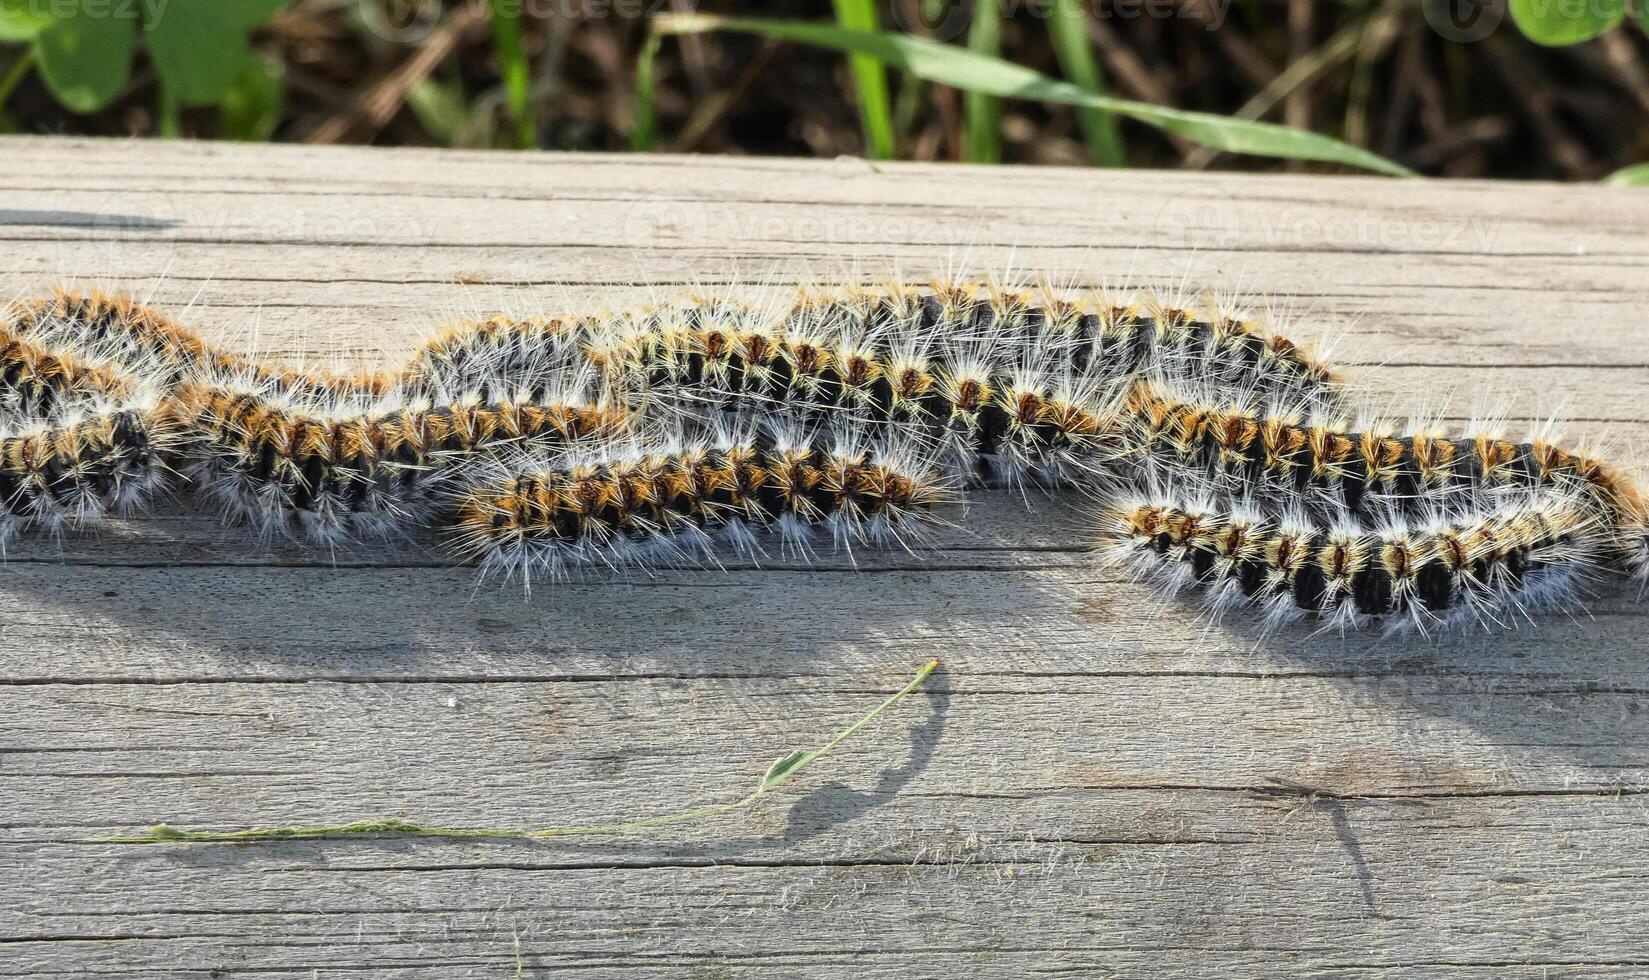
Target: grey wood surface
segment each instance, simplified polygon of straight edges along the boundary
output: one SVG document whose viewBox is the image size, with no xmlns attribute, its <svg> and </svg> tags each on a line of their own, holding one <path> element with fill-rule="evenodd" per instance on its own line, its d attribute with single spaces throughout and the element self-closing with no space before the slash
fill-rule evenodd
<svg viewBox="0 0 1649 980">
<path fill-rule="evenodd" d="M 527 596 L 452 565 L 429 543 L 327 554 L 254 546 L 242 535 L 176 509 L 90 537 L 12 549 L 0 579 L 0 975 L 40 977 L 962 977 L 1039 976 L 1625 977 L 1649 974 L 1649 618 L 1631 590 L 1603 589 L 1578 618 L 1430 642 L 1283 634 L 1262 640 L 1238 617 L 1216 626 L 1094 566 L 1081 504 L 999 498 L 971 506 L 924 551 L 579 581 Z M 1299 332 L 1327 332 L 1379 402 L 1526 421 L 1560 413 L 1570 434 L 1629 457 L 1649 445 L 1649 193 L 1588 187 L 751 160 L 496 154 L 0 139 L 0 285 L 21 296 L 67 280 L 140 293 L 229 342 L 280 356 L 387 362 L 449 314 L 614 303 L 673 289 L 987 272 L 1070 284 L 1243 290 L 1300 313 Z M 385 815 L 452 825 L 572 824 L 631 818 L 737 798 L 787 749 L 810 746 L 861 715 L 933 655 L 946 661 L 926 690 L 752 810 L 643 837 L 484 843 L 385 838 L 243 845 L 116 845 L 97 840 L 161 820 L 204 829 Z"/>
</svg>

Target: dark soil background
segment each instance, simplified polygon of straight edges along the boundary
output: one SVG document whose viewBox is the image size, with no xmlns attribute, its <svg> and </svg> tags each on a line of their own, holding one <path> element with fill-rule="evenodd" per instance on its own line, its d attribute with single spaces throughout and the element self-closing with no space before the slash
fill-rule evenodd
<svg viewBox="0 0 1649 980">
<path fill-rule="evenodd" d="M 1475 7 L 1467 0 L 1350 3 L 1282 0 L 1103 0 L 1091 9 L 1090 34 L 1114 95 L 1231 116 L 1259 97 L 1258 118 L 1312 129 L 1364 146 L 1428 175 L 1591 180 L 1649 157 L 1649 37 L 1631 24 L 1573 48 L 1542 48 L 1522 38 L 1498 0 Z M 274 140 L 427 145 L 506 146 L 509 133 L 487 19 L 478 6 L 397 0 L 391 17 L 362 18 L 361 0 L 300 0 L 256 34 L 255 46 L 283 65 L 288 93 Z M 838 54 L 743 36 L 712 34 L 664 40 L 658 72 L 661 149 L 692 152 L 821 156 L 864 152 L 847 65 Z M 634 112 L 636 59 L 651 11 L 688 9 L 685 0 L 523 0 L 541 145 L 557 149 L 627 149 Z M 154 75 L 140 60 L 128 91 L 114 106 L 88 117 L 60 109 L 34 76 L 24 80 L 7 105 L 14 131 L 149 136 L 154 128 Z M 949 161 L 960 156 L 961 97 L 956 90 L 914 82 L 892 74 L 900 158 Z M 1072 113 L 1064 107 L 1008 101 L 1003 112 L 1004 160 L 1036 164 L 1082 164 L 1087 158 Z M 1299 169 L 1285 161 L 1206 156 L 1145 126 L 1122 123 L 1131 166 Z M 1038 0 L 1007 0 L 1003 56 L 1051 75 L 1059 74 Z M 882 26 L 956 39 L 967 23 L 967 6 L 940 6 L 940 16 L 923 19 L 916 0 L 893 0 L 882 7 Z M 753 16 L 829 20 L 830 0 L 779 0 L 739 3 L 707 0 L 696 9 Z M 184 113 L 186 135 L 213 137 L 217 113 L 207 108 Z M 0 48 L 0 72 L 19 49 Z"/>
</svg>

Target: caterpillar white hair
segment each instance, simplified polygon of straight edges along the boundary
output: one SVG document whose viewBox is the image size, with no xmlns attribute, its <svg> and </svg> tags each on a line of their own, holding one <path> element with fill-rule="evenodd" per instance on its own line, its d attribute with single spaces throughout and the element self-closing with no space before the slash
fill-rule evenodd
<svg viewBox="0 0 1649 980">
<path fill-rule="evenodd" d="M 1649 585 L 1649 539 L 1640 492 L 1610 464 L 1535 436 L 1518 443 L 1488 429 L 1461 434 L 1356 418 L 1344 379 L 1302 346 L 1216 304 L 946 283 L 814 290 L 766 302 L 687 298 L 617 313 L 459 321 L 422 345 L 402 368 L 354 373 L 285 369 L 218 348 L 160 313 L 119 297 L 64 291 L 11 305 L 0 323 L 0 422 L 8 426 L 0 485 L 0 538 L 37 525 L 55 533 L 148 498 L 174 466 L 203 497 L 263 536 L 281 533 L 326 546 L 430 524 L 455 525 L 463 548 L 490 569 L 555 574 L 574 567 L 705 559 L 720 541 L 755 555 L 764 539 L 801 552 L 823 537 L 839 547 L 899 541 L 962 482 L 1075 484 L 1107 494 L 1136 477 L 1176 493 L 1150 505 L 1187 518 L 1175 527 L 1242 529 L 1223 554 L 1192 532 L 1157 573 L 1164 585 L 1205 584 L 1214 610 L 1255 603 L 1255 541 L 1277 554 L 1313 553 L 1301 572 L 1275 568 L 1265 607 L 1273 623 L 1306 609 L 1345 629 L 1400 618 L 1423 630 L 1460 615 L 1494 621 L 1509 610 L 1565 606 L 1589 565 L 1632 572 Z M 1472 571 L 1468 561 L 1444 598 L 1431 559 L 1423 580 L 1387 566 L 1413 548 L 1529 531 L 1532 521 L 1571 529 Z M 1534 500 L 1571 501 L 1567 523 Z"/>
</svg>

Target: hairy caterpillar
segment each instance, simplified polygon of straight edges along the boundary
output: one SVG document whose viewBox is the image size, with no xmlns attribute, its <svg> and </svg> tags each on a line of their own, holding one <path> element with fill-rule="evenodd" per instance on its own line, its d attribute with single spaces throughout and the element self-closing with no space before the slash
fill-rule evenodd
<svg viewBox="0 0 1649 980">
<path fill-rule="evenodd" d="M 1496 514 L 1537 490 L 1591 501 L 1612 556 L 1649 582 L 1649 543 L 1639 494 L 1605 462 L 1545 442 L 1351 424 L 1344 379 L 1298 346 L 1235 315 L 1160 302 L 940 284 L 936 287 L 818 290 L 768 306 L 697 298 L 625 313 L 458 323 L 422 346 L 402 369 L 352 374 L 283 369 L 218 349 L 172 321 L 128 300 L 68 292 L 11 307 L 0 340 L 0 414 L 76 419 L 172 392 L 160 411 L 134 410 L 129 417 L 169 429 L 153 480 L 121 476 L 125 489 L 111 493 L 80 455 L 113 452 L 118 439 L 75 427 L 38 435 L 7 476 L 9 534 L 31 521 L 54 529 L 104 512 L 157 486 L 166 461 L 174 461 L 205 494 L 264 534 L 285 531 L 325 544 L 449 516 L 456 471 L 504 454 L 516 460 L 514 481 L 579 468 L 581 493 L 607 482 L 610 502 L 586 511 L 576 533 L 558 538 L 544 527 L 497 539 L 474 533 L 479 488 L 468 491 L 459 537 L 491 567 L 534 569 L 701 553 L 718 536 L 753 548 L 759 530 L 794 548 L 825 527 L 843 542 L 883 539 L 881 528 L 916 526 L 910 513 L 878 523 L 850 493 L 851 508 L 775 509 L 767 502 L 736 515 L 722 500 L 615 498 L 658 460 L 729 451 L 711 471 L 780 487 L 786 474 L 820 474 L 824 456 L 856 453 L 880 466 L 915 465 L 925 476 L 889 471 L 940 500 L 957 476 L 1054 481 L 1122 476 L 1131 460 L 1152 477 L 1171 477 L 1195 497 L 1292 517 L 1301 533 L 1376 535 Z M 637 424 L 704 427 L 748 434 L 694 439 L 636 436 Z M 1335 610 L 1380 607 L 1353 588 Z M 1474 608 L 1501 608 L 1460 588 Z M 781 438 L 772 431 L 810 431 L 810 439 Z"/>
<path fill-rule="evenodd" d="M 849 406 L 869 420 L 924 425 L 931 436 L 952 447 L 959 472 L 980 467 L 1009 482 L 1028 474 L 1056 480 L 1087 454 L 1074 444 L 1095 438 L 1120 380 L 1153 366 L 1170 374 L 1193 369 L 1272 392 L 1315 397 L 1338 389 L 1337 377 L 1285 338 L 1266 338 L 1250 321 L 1153 302 L 1123 303 L 1101 294 L 1066 296 L 1048 288 L 1036 293 L 940 284 L 926 291 L 901 286 L 804 293 L 787 307 L 747 307 L 723 301 L 694 300 L 627 315 L 458 323 L 424 345 L 403 370 L 344 374 L 277 368 L 212 347 L 192 332 L 129 299 L 60 290 L 48 298 L 14 305 L 7 319 L 19 333 L 116 363 L 167 388 L 209 373 L 251 376 L 268 391 L 379 396 L 401 389 L 441 402 L 485 379 L 500 379 L 519 391 L 548 386 L 583 361 L 606 369 L 606 381 L 641 404 L 673 403 L 659 414 L 703 412 L 714 405 L 801 413 L 816 424 Z"/>
<path fill-rule="evenodd" d="M 1508 626 L 1517 618 L 1545 611 L 1573 611 L 1588 582 L 1604 567 L 1609 546 L 1608 525 L 1594 503 L 1581 494 L 1548 489 L 1457 513 L 1410 519 L 1394 513 L 1375 519 L 1344 514 L 1327 526 L 1296 512 L 1278 518 L 1247 504 L 1211 505 L 1189 503 L 1173 494 L 1153 494 L 1114 505 L 1105 511 L 1104 528 L 1112 558 L 1168 592 L 1199 588 L 1214 615 L 1243 605 L 1260 610 L 1268 629 L 1310 615 L 1341 631 L 1383 625 L 1387 631 L 1427 630 L 1476 624 Z"/>
<path fill-rule="evenodd" d="M 1343 385 L 1343 378 L 1289 338 L 1268 334 L 1260 324 L 1210 302 L 1197 306 L 1174 303 L 1155 296 L 1119 297 L 1107 291 L 1069 293 L 1046 286 L 1032 291 L 1004 289 L 993 285 L 934 283 L 926 291 L 898 285 L 877 289 L 852 288 L 805 293 L 789 316 L 789 324 L 828 326 L 839 320 L 872 336 L 891 327 L 930 336 L 996 337 L 1066 349 L 1073 369 L 1086 372 L 1097 364 L 1118 373 L 1152 370 L 1169 377 L 1216 375 L 1235 385 L 1281 397 L 1331 400 Z"/>
<path fill-rule="evenodd" d="M 1141 383 L 1127 399 L 1128 452 L 1150 472 L 1172 473 L 1226 496 L 1305 502 L 1314 507 L 1343 508 L 1354 516 L 1380 508 L 1401 511 L 1443 506 L 1488 489 L 1521 490 L 1546 487 L 1588 493 L 1617 516 L 1639 509 L 1640 496 L 1621 474 L 1602 460 L 1565 449 L 1543 440 L 1515 442 L 1483 433 L 1459 438 L 1426 428 L 1400 435 L 1385 427 L 1354 429 L 1344 417 L 1307 419 L 1301 412 L 1268 416 L 1248 408 L 1186 398 L 1159 384 Z"/>
<path fill-rule="evenodd" d="M 898 543 L 920 528 L 934 506 L 952 499 L 952 488 L 920 447 L 881 442 L 872 447 L 845 434 L 823 439 L 762 430 L 747 435 L 726 430 L 701 436 L 676 435 L 631 441 L 627 446 L 563 454 L 547 461 L 521 461 L 491 478 L 477 480 L 459 497 L 455 530 L 459 552 L 479 559 L 484 572 L 501 571 L 529 582 L 533 575 L 558 577 L 577 566 L 648 566 L 661 560 L 707 558 L 719 540 L 751 555 L 759 553 L 758 532 L 774 532 L 784 548 L 805 553 L 816 536 L 822 533 L 839 546 Z"/>
<path fill-rule="evenodd" d="M 24 530 L 35 527 L 55 536 L 67 528 L 92 524 L 111 513 L 127 511 L 145 502 L 167 482 L 165 459 L 175 435 L 166 417 L 152 410 L 130 407 L 57 425 L 10 431 L 0 425 L 0 547 Z"/>
<path fill-rule="evenodd" d="M 257 389 L 189 382 L 167 404 L 180 437 L 179 469 L 192 484 L 234 520 L 248 524 L 263 537 L 280 531 L 322 544 L 336 544 L 356 536 L 384 537 L 425 521 L 443 506 L 442 489 L 455 468 L 491 452 L 542 451 L 620 428 L 626 420 L 621 412 L 585 402 L 428 405 L 384 398 L 366 406 L 350 401 L 328 405 L 311 400 L 291 404 Z"/>
<path fill-rule="evenodd" d="M 383 394 L 393 389 L 398 379 L 393 372 L 338 373 L 278 367 L 216 347 L 182 325 L 128 297 L 60 289 L 45 297 L 13 303 L 4 313 L 0 327 L 47 348 L 72 352 L 87 360 L 112 364 L 167 391 L 202 373 L 215 372 L 253 377 L 268 390 L 299 393 Z"/>
<path fill-rule="evenodd" d="M 848 423 L 932 439 L 946 448 L 952 471 L 1011 482 L 1027 476 L 1056 482 L 1091 464 L 1107 445 L 1117 401 L 1129 382 L 1140 375 L 1193 373 L 1277 395 L 1331 403 L 1342 386 L 1337 376 L 1285 338 L 1265 337 L 1251 322 L 1159 304 L 1121 304 L 1104 297 L 1004 291 L 981 286 L 935 286 L 926 291 L 902 287 L 803 294 L 788 306 L 749 306 L 721 299 L 693 300 L 605 316 L 490 320 L 453 326 L 422 348 L 408 371 L 451 382 L 469 370 L 523 380 L 541 378 L 583 351 L 618 399 L 666 419 L 781 415 L 817 426 Z"/>
<path fill-rule="evenodd" d="M 670 325 L 606 337 L 609 347 L 591 347 L 612 388 L 628 403 L 653 406 L 654 414 L 710 420 L 760 416 L 783 417 L 813 427 L 835 429 L 855 427 L 900 438 L 924 437 L 939 446 L 950 472 L 988 474 L 1005 481 L 1028 475 L 1056 479 L 1070 465 L 1093 458 L 1110 428 L 1115 394 L 1099 374 L 1084 376 L 1067 367 L 1061 372 L 1041 350 L 1021 350 L 1016 363 L 991 348 L 991 340 L 965 344 L 954 340 L 944 352 L 930 339 L 911 334 L 906 342 L 865 343 L 805 334 L 739 328 L 737 321 L 701 319 L 698 326 Z"/>
<path fill-rule="evenodd" d="M 460 320 L 449 324 L 419 346 L 399 375 L 400 384 L 435 398 L 458 392 L 483 400 L 498 400 L 504 390 L 511 399 L 545 398 L 550 391 L 576 384 L 582 386 L 596 383 L 595 364 L 586 351 L 594 321 L 587 319 L 531 317 L 519 320 L 496 316 L 480 320 Z"/>
<path fill-rule="evenodd" d="M 46 350 L 0 327 L 0 419 L 28 418 L 55 421 L 85 409 L 111 406 L 137 397 L 141 386 L 133 376 L 108 366 L 86 362 L 70 354 Z"/>
</svg>

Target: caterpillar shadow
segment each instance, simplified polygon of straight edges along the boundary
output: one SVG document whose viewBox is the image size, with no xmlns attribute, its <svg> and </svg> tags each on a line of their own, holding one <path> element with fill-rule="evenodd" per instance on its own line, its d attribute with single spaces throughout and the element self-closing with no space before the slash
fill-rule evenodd
<svg viewBox="0 0 1649 980">
<path fill-rule="evenodd" d="M 927 718 L 911 732 L 905 756 L 866 790 L 834 781 L 792 800 L 782 839 L 800 846 L 883 807 L 942 757 L 980 789 L 997 780 L 1094 790 L 1148 783 L 1260 787 L 1267 778 L 1315 787 L 1334 798 L 1460 792 L 1635 791 L 1649 771 L 1649 632 L 1634 593 L 1601 593 L 1587 617 L 1543 620 L 1519 630 L 1432 638 L 1316 635 L 1303 628 L 1265 635 L 1240 615 L 1210 626 L 1188 605 L 1168 601 L 1095 566 L 1082 507 L 996 498 L 970 509 L 926 551 L 820 555 L 816 561 L 601 577 L 537 589 L 476 584 L 474 570 L 448 562 L 430 540 L 322 557 L 293 548 L 255 549 L 207 521 L 176 515 L 49 550 L 13 551 L 0 579 L 16 613 L 7 630 L 17 647 L 43 651 L 8 668 L 12 681 L 97 683 L 304 680 L 356 683 L 549 683 L 566 681 L 764 683 L 803 693 L 850 674 L 883 677 L 935 655 L 946 661 Z M 594 774 L 599 760 L 568 742 L 554 764 Z M 774 841 L 765 835 L 717 843 L 709 853 L 733 856 Z M 1056 759 L 1049 772 L 1021 773 L 1011 759 Z M 669 756 L 678 732 L 631 751 Z M 359 813 L 401 811 L 361 799 Z M 155 813 L 144 820 L 188 820 L 189 814 Z M 752 717 L 753 732 L 783 724 Z"/>
</svg>

